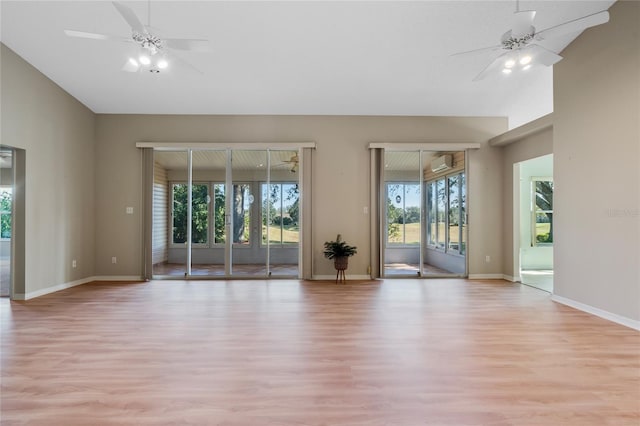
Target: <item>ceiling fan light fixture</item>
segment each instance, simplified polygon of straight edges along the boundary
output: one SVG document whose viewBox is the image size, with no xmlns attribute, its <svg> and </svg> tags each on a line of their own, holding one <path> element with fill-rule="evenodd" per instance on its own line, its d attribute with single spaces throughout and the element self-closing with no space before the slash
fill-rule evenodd
<svg viewBox="0 0 640 426">
<path fill-rule="evenodd" d="M 139 62 L 144 65 L 150 65 L 151 61 L 149 57 L 149 56 L 143 54 L 139 56 Z"/>
<path fill-rule="evenodd" d="M 525 65 L 522 69 L 524 71 L 525 71 L 531 68 L 531 64 L 529 64 Z"/>
<path fill-rule="evenodd" d="M 128 60 L 128 62 L 132 65 L 138 67 L 136 66 L 140 66 L 139 65 L 138 61 L 132 57 L 131 56 Z"/>
<path fill-rule="evenodd" d="M 515 64 L 516 63 L 515 60 L 511 59 L 508 59 L 505 63 L 505 67 L 508 69 L 512 68 Z"/>
<path fill-rule="evenodd" d="M 157 67 L 160 69 L 166 69 L 168 66 L 168 61 L 164 58 L 160 58 L 157 63 Z"/>
<path fill-rule="evenodd" d="M 522 66 L 528 65 L 531 61 L 532 60 L 531 56 L 527 55 L 522 57 L 521 57 L 519 61 L 520 65 L 524 65 Z"/>
<path fill-rule="evenodd" d="M 511 73 L 512 71 L 512 69 L 506 68 L 505 67 L 502 71 L 503 74 L 507 75 Z"/>
</svg>

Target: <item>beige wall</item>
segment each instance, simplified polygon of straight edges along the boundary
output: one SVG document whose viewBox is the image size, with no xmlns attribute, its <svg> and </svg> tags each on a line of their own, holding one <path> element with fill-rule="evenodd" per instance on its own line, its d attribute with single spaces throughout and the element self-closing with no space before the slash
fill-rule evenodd
<svg viewBox="0 0 640 426">
<path fill-rule="evenodd" d="M 95 115 L 79 102 L 2 44 L 0 45 L 2 94 L 1 101 L 1 144 L 24 149 L 26 153 L 25 248 L 25 293 L 36 293 L 40 290 L 93 276 L 94 272 L 95 225 L 94 218 L 95 164 L 94 147 Z M 77 259 L 77 268 L 71 269 L 72 259 Z"/>
<path fill-rule="evenodd" d="M 640 2 L 618 1 L 610 10 L 611 18 L 608 24 L 589 29 L 563 51 L 564 60 L 555 65 L 554 92 L 554 157 L 556 238 L 554 259 L 555 269 L 555 294 L 565 298 L 635 320 L 640 320 L 640 138 L 640 38 L 638 29 L 640 21 Z"/>
<path fill-rule="evenodd" d="M 96 216 L 97 229 L 96 275 L 140 275 L 142 230 L 141 213 L 141 154 L 134 144 L 139 141 L 204 142 L 290 142 L 313 141 L 318 145 L 313 155 L 313 275 L 335 275 L 332 264 L 322 257 L 322 243 L 341 233 L 346 240 L 360 249 L 350 264 L 349 275 L 366 275 L 369 264 L 369 219 L 362 209 L 369 204 L 369 154 L 367 147 L 369 142 L 483 142 L 483 148 L 469 155 L 470 274 L 501 274 L 501 191 L 486 188 L 500 188 L 500 149 L 489 147 L 486 140 L 505 131 L 508 125 L 505 118 L 304 116 L 163 116 L 141 115 L 98 115 L 96 130 L 97 149 Z M 135 215 L 125 215 L 126 206 L 134 207 Z M 484 255 L 490 255 L 493 261 L 486 264 Z M 111 264 L 111 256 L 117 256 L 118 264 Z"/>
<path fill-rule="evenodd" d="M 514 271 L 514 238 L 513 231 L 514 225 L 513 216 L 514 212 L 513 187 L 513 167 L 515 163 L 527 160 L 549 154 L 553 153 L 553 131 L 551 127 L 547 129 L 533 134 L 507 145 L 502 148 L 502 190 L 504 199 L 502 207 L 503 213 L 503 235 L 502 244 L 503 248 L 502 267 L 505 275 L 509 277 L 517 277 L 518 271 Z"/>
</svg>

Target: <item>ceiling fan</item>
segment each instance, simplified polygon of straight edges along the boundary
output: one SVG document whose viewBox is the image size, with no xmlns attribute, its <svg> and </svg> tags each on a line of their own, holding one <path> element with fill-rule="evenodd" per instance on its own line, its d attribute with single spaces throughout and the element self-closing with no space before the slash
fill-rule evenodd
<svg viewBox="0 0 640 426">
<path fill-rule="evenodd" d="M 169 67 L 169 59 L 174 58 L 184 62 L 170 50 L 195 51 L 209 51 L 209 41 L 204 39 L 161 38 L 155 34 L 150 24 L 150 0 L 148 4 L 148 17 L 147 26 L 143 25 L 132 9 L 122 3 L 113 0 L 112 4 L 131 28 L 131 35 L 126 37 L 72 30 L 63 30 L 67 36 L 97 40 L 112 40 L 138 44 L 137 54 L 130 56 L 121 69 L 127 72 L 136 72 L 144 70 L 157 74 Z M 190 68 L 195 68 L 189 64 Z"/>
<path fill-rule="evenodd" d="M 291 156 L 289 160 L 283 160 L 282 163 L 285 164 L 290 164 L 291 166 L 291 170 L 290 168 L 291 173 L 296 173 L 299 165 L 299 158 L 297 153 L 295 153 L 295 154 Z"/>
<path fill-rule="evenodd" d="M 451 56 L 463 55 L 487 51 L 504 51 L 476 76 L 472 81 L 478 81 L 483 79 L 488 75 L 499 72 L 508 75 L 515 71 L 525 71 L 536 65 L 551 66 L 563 58 L 559 55 L 537 43 L 560 36 L 581 31 L 587 28 L 606 23 L 609 19 L 609 14 L 606 10 L 575 19 L 538 31 L 533 24 L 536 13 L 535 10 L 519 11 L 519 0 L 517 0 L 513 21 L 512 28 L 502 35 L 500 44 L 488 47 L 457 53 Z"/>
</svg>

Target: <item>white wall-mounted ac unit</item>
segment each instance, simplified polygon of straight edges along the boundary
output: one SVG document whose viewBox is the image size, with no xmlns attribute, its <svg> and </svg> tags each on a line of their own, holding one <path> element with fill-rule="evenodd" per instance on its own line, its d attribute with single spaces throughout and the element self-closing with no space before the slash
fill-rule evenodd
<svg viewBox="0 0 640 426">
<path fill-rule="evenodd" d="M 451 169 L 452 167 L 452 155 L 443 155 L 436 158 L 431 162 L 431 170 L 435 173 Z"/>
</svg>

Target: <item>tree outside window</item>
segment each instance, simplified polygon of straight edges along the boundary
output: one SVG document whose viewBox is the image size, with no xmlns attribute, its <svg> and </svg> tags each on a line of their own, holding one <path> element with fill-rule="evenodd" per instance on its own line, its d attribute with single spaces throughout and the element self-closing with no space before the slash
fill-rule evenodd
<svg viewBox="0 0 640 426">
<path fill-rule="evenodd" d="M 208 184 L 192 184 L 192 244 L 206 244 L 208 240 L 209 219 L 208 214 L 208 205 L 210 200 L 208 194 Z M 173 244 L 187 243 L 187 216 L 188 188 L 187 184 L 173 184 Z"/>
<path fill-rule="evenodd" d="M 234 184 L 233 187 L 233 243 L 246 245 L 250 244 L 250 219 L 251 205 L 253 201 L 253 197 L 251 195 L 250 184 Z"/>
<path fill-rule="evenodd" d="M 421 196 L 420 185 L 415 183 L 387 183 L 387 243 L 403 245 L 419 244 L 420 240 L 420 223 L 421 217 L 420 204 Z"/>
<path fill-rule="evenodd" d="M 261 192 L 262 196 L 262 244 L 267 244 L 267 234 L 269 245 L 278 245 L 295 244 L 299 243 L 299 188 L 297 183 L 263 183 Z"/>
<path fill-rule="evenodd" d="M 532 245 L 551 245 L 553 242 L 553 192 L 554 188 L 553 181 L 549 178 L 542 179 L 540 178 L 533 178 L 532 183 L 533 203 L 534 207 L 533 216 L 533 226 Z"/>
<path fill-rule="evenodd" d="M 11 239 L 12 229 L 12 188 L 0 188 L 0 239 Z"/>
<path fill-rule="evenodd" d="M 214 202 L 213 206 L 214 226 L 214 244 L 224 244 L 226 240 L 225 213 L 225 184 L 217 183 L 213 183 L 214 193 Z"/>
</svg>

